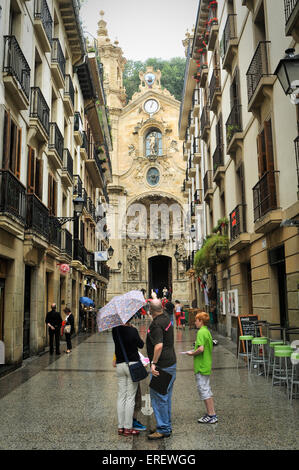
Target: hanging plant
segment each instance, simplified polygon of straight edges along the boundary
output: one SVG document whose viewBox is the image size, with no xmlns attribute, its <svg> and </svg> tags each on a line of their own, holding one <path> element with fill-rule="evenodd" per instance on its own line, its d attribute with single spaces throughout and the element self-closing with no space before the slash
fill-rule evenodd
<svg viewBox="0 0 299 470">
<path fill-rule="evenodd" d="M 194 259 L 194 265 L 197 275 L 201 274 L 208 270 L 214 271 L 217 264 L 222 262 L 226 259 L 229 254 L 229 243 L 228 236 L 217 233 L 207 237 L 201 249 L 196 252 Z"/>
</svg>

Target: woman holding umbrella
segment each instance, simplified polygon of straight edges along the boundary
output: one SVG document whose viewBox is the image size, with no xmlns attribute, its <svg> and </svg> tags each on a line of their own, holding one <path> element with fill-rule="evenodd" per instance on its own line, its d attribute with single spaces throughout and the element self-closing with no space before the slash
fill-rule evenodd
<svg viewBox="0 0 299 470">
<path fill-rule="evenodd" d="M 138 435 L 140 431 L 132 429 L 133 416 L 135 405 L 135 399 L 138 383 L 132 381 L 128 366 L 125 360 L 122 350 L 121 341 L 126 352 L 130 364 L 139 361 L 139 357 L 138 348 L 142 349 L 144 345 L 143 341 L 140 337 L 137 329 L 128 321 L 125 325 L 113 328 L 112 334 L 115 345 L 116 367 L 118 382 L 118 399 L 117 403 L 118 423 L 118 434 L 126 436 Z"/>
<path fill-rule="evenodd" d="M 139 430 L 132 429 L 133 417 L 135 403 L 135 399 L 138 383 L 132 381 L 128 365 L 139 361 L 139 357 L 138 348 L 143 348 L 144 342 L 140 337 L 138 331 L 130 322 L 138 310 L 145 305 L 146 301 L 141 291 L 133 290 L 122 295 L 113 297 L 110 302 L 100 309 L 97 316 L 98 332 L 102 332 L 112 328 L 112 334 L 115 345 L 116 367 L 118 382 L 118 398 L 117 402 L 118 422 L 118 434 L 128 436 L 139 434 Z M 127 356 L 128 364 L 127 364 L 125 356 Z"/>
</svg>

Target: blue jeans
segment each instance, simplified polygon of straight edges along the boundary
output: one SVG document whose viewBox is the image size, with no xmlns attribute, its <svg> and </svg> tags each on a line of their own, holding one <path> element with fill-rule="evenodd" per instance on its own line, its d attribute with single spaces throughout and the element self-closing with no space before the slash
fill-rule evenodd
<svg viewBox="0 0 299 470">
<path fill-rule="evenodd" d="M 151 404 L 154 411 L 156 421 L 157 425 L 157 432 L 164 434 L 168 434 L 172 431 L 171 416 L 171 404 L 173 388 L 173 385 L 176 378 L 176 364 L 166 368 L 161 369 L 172 375 L 172 378 L 169 384 L 167 394 L 165 395 L 160 394 L 151 388 L 150 389 Z"/>
</svg>

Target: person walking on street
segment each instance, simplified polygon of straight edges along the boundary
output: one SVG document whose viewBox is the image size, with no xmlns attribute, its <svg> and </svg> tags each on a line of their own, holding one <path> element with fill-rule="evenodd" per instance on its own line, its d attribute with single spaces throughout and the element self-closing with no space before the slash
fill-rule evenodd
<svg viewBox="0 0 299 470">
<path fill-rule="evenodd" d="M 212 366 L 212 357 L 213 343 L 211 334 L 207 327 L 209 320 L 209 314 L 205 312 L 199 312 L 195 318 L 195 324 L 198 329 L 194 350 L 187 353 L 190 356 L 194 357 L 194 372 L 196 377 L 197 387 L 200 398 L 204 401 L 207 413 L 202 417 L 198 419 L 199 423 L 213 424 L 219 422 L 215 412 L 213 395 L 210 386 L 210 377 Z"/>
<path fill-rule="evenodd" d="M 123 353 L 121 343 L 122 342 L 124 348 L 129 362 L 129 364 L 139 361 L 139 357 L 138 348 L 142 349 L 144 345 L 143 341 L 140 337 L 137 329 L 128 322 L 125 325 L 119 326 L 112 329 L 112 334 L 115 345 L 116 368 L 118 383 L 118 399 L 117 403 L 118 423 L 118 434 L 126 436 L 138 435 L 139 431 L 132 428 L 134 410 L 135 406 L 135 399 L 138 386 L 138 382 L 133 382 L 131 378 L 130 372 Z"/>
<path fill-rule="evenodd" d="M 164 305 L 164 310 L 169 316 L 172 326 L 174 325 L 174 309 L 175 307 L 173 303 L 169 301 Z"/>
<path fill-rule="evenodd" d="M 181 309 L 180 320 L 180 324 L 181 324 L 183 329 L 185 330 L 186 321 L 185 312 L 183 308 Z"/>
<path fill-rule="evenodd" d="M 179 300 L 175 300 L 175 311 L 176 325 L 176 329 L 178 329 L 180 325 L 181 310 L 182 308 Z"/>
<path fill-rule="evenodd" d="M 59 355 L 60 353 L 60 331 L 62 323 L 62 319 L 60 313 L 56 311 L 56 305 L 54 302 L 51 306 L 51 311 L 47 313 L 46 319 L 45 322 L 47 325 L 49 329 L 49 338 L 50 354 L 52 355 L 54 352 L 54 337 L 55 335 L 55 340 L 56 354 Z"/>
<path fill-rule="evenodd" d="M 66 353 L 69 354 L 72 350 L 71 336 L 74 332 L 74 319 L 73 314 L 72 314 L 70 309 L 65 307 L 64 312 L 66 316 L 65 320 L 64 329 L 65 329 L 66 325 L 70 331 L 69 332 L 65 331 L 65 336 L 67 344 L 67 348 Z"/>
<path fill-rule="evenodd" d="M 146 339 L 147 353 L 150 360 L 151 368 L 151 373 L 154 377 L 159 375 L 159 370 L 167 371 L 172 377 L 168 387 L 167 392 L 164 396 L 150 387 L 150 392 L 151 402 L 155 417 L 157 426 L 155 431 L 148 435 L 148 440 L 156 440 L 171 436 L 172 431 L 171 412 L 171 405 L 173 386 L 176 376 L 176 356 L 174 348 L 174 332 L 168 314 L 162 308 L 162 304 L 160 300 L 153 300 L 150 304 L 150 310 L 153 320 L 149 327 Z"/>
</svg>

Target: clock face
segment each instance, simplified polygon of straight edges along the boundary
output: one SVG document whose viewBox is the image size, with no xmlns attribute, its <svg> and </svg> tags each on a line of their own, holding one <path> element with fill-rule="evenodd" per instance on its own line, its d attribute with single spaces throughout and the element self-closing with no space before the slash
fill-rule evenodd
<svg viewBox="0 0 299 470">
<path fill-rule="evenodd" d="M 144 76 L 145 80 L 149 86 L 153 85 L 154 82 L 156 77 L 155 76 L 153 73 L 148 73 Z"/>
<path fill-rule="evenodd" d="M 144 105 L 144 110 L 149 114 L 153 114 L 157 112 L 159 108 L 159 103 L 154 99 L 150 99 L 146 101 Z"/>
</svg>

